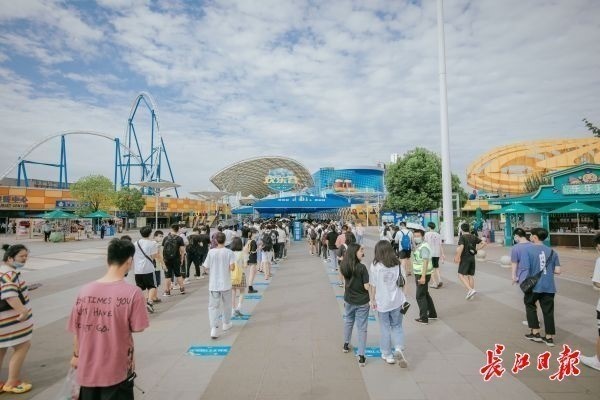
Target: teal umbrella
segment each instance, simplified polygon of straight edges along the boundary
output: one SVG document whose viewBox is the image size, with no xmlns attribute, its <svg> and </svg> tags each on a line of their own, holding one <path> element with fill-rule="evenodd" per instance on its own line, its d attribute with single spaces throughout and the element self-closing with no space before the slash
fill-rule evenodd
<svg viewBox="0 0 600 400">
<path fill-rule="evenodd" d="M 589 205 L 584 203 L 575 202 L 557 209 L 550 211 L 550 214 L 577 214 L 577 226 L 578 242 L 579 250 L 581 250 L 580 222 L 579 214 L 600 214 L 600 209 Z"/>
<path fill-rule="evenodd" d="M 112 218 L 112 216 L 104 211 L 99 210 L 95 212 L 84 216 L 84 218 Z"/>
<path fill-rule="evenodd" d="M 500 209 L 489 212 L 488 214 L 492 214 L 496 215 L 501 214 L 532 214 L 543 213 L 543 211 L 525 205 L 520 203 L 515 203 L 517 204 L 513 204 L 505 206 Z"/>
<path fill-rule="evenodd" d="M 64 211 L 59 209 L 57 209 L 50 212 L 41 215 L 41 218 L 48 219 L 74 219 L 79 218 L 73 214 Z"/>
</svg>

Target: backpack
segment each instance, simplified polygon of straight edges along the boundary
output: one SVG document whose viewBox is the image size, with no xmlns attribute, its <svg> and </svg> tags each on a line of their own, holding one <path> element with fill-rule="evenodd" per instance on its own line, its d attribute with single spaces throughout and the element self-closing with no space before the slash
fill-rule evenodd
<svg viewBox="0 0 600 400">
<path fill-rule="evenodd" d="M 477 254 L 477 250 L 475 245 L 473 245 L 473 239 L 471 235 L 470 234 L 466 235 L 462 235 L 465 236 L 465 251 L 469 254 L 474 256 Z"/>
<path fill-rule="evenodd" d="M 273 247 L 273 245 L 272 234 L 266 233 L 262 236 L 263 251 L 272 251 Z"/>
<path fill-rule="evenodd" d="M 314 228 L 310 230 L 310 239 L 312 240 L 316 240 L 318 236 L 316 231 Z"/>
<path fill-rule="evenodd" d="M 403 250 L 407 251 L 411 250 L 411 243 L 409 234 L 403 232 L 403 231 L 399 231 L 402 235 L 400 243 L 401 250 Z"/>
<path fill-rule="evenodd" d="M 190 244 L 186 247 L 189 254 L 196 255 L 200 253 L 201 253 L 200 239 L 199 235 L 194 234 L 189 237 Z"/>
<path fill-rule="evenodd" d="M 164 259 L 169 260 L 173 260 L 179 258 L 180 255 L 179 250 L 178 236 L 169 234 L 166 238 L 163 248 L 163 255 Z"/>
</svg>

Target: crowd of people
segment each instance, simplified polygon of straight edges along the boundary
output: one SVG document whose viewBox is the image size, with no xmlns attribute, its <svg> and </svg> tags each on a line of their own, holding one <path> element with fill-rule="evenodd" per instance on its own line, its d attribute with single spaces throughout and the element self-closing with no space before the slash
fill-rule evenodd
<svg viewBox="0 0 600 400">
<path fill-rule="evenodd" d="M 188 236 L 176 223 L 168 234 L 146 227 L 140 229 L 140 239 L 134 242 L 127 235 L 110 240 L 107 250 L 107 269 L 104 276 L 81 287 L 73 306 L 67 328 L 74 336 L 71 366 L 77 370 L 80 399 L 132 399 L 135 375 L 134 341 L 131 333 L 140 332 L 149 326 L 148 313 L 154 313 L 156 304 L 162 302 L 158 291 L 164 274 L 163 298 L 185 293 L 191 278 L 202 279 L 208 276 L 208 309 L 210 337 L 215 340 L 232 327 L 232 316 L 242 317 L 244 293 L 256 293 L 253 284 L 258 272 L 270 279 L 272 264 L 286 260 L 290 237 L 289 220 L 248 222 L 239 227 L 234 226 L 220 227 L 212 234 L 207 226 L 199 226 Z M 330 220 L 306 222 L 305 233 L 310 254 L 322 257 L 332 271 L 337 271 L 344 294 L 343 352 L 350 352 L 351 337 L 355 328 L 358 336 L 357 358 L 360 366 L 364 366 L 369 313 L 373 309 L 379 322 L 381 358 L 387 363 L 406 367 L 403 320 L 410 306 L 406 293 L 407 278 L 413 274 L 416 287 L 415 298 L 420 311 L 416 322 L 426 325 L 438 317 L 429 288 L 439 289 L 444 284 L 438 267 L 445 257 L 441 238 L 432 222 L 428 227 L 384 224 L 374 246 L 372 263 L 367 267 L 365 257 L 364 229 L 358 224 L 345 224 Z M 553 347 L 556 331 L 554 319 L 555 276 L 561 273 L 558 253 L 544 244 L 549 232 L 542 228 L 531 229 L 529 238 L 521 228 L 514 229 L 514 244 L 511 254 L 513 282 L 521 286 L 528 331 L 524 338 Z M 0 367 L 8 349 L 12 348 L 6 382 L 0 382 L 1 391 L 19 394 L 31 390 L 32 384 L 20 380 L 21 368 L 30 347 L 33 327 L 28 287 L 20 272 L 30 253 L 23 244 L 4 245 L 3 261 L 0 270 Z M 463 224 L 454 260 L 458 265 L 459 280 L 465 288 L 467 302 L 475 297 L 475 256 L 486 244 L 469 230 L 469 224 Z M 600 299 L 596 310 L 599 333 L 595 355 L 579 357 L 582 363 L 600 371 Z M 600 289 L 600 256 L 592 279 L 594 287 Z M 134 275 L 135 287 L 124 278 L 132 271 Z M 538 317 L 538 306 L 543 314 L 544 335 Z M 600 234 L 594 238 L 595 247 L 600 253 Z"/>
</svg>

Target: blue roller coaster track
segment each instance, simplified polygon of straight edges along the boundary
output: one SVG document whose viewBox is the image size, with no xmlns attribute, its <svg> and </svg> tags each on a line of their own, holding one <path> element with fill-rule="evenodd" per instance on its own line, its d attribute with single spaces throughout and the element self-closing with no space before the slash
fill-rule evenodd
<svg viewBox="0 0 600 400">
<path fill-rule="evenodd" d="M 173 172 L 163 138 L 160 133 L 156 104 L 150 94 L 142 91 L 135 99 L 132 104 L 123 139 L 99 132 L 89 131 L 69 131 L 51 135 L 32 145 L 27 151 L 23 153 L 13 165 L 5 171 L 1 178 L 6 177 L 17 167 L 17 185 L 29 187 L 29 180 L 26 165 L 40 165 L 59 169 L 59 188 L 68 188 L 68 178 L 66 137 L 74 135 L 84 135 L 100 137 L 113 141 L 115 145 L 114 161 L 114 186 L 116 191 L 119 187 L 128 187 L 140 182 L 156 182 L 160 181 L 175 182 Z M 60 153 L 58 163 L 39 162 L 28 159 L 29 155 L 43 144 L 55 138 L 60 138 Z M 145 136 L 149 139 L 150 145 L 149 150 L 145 154 L 142 150 L 144 142 L 141 141 L 135 127 L 135 122 L 140 106 L 150 112 L 151 122 L 149 131 Z M 150 187 L 141 187 L 143 194 L 151 195 L 155 194 L 154 189 Z M 162 175 L 166 172 L 169 179 L 162 179 Z M 176 196 L 179 197 L 179 193 L 175 187 Z"/>
</svg>

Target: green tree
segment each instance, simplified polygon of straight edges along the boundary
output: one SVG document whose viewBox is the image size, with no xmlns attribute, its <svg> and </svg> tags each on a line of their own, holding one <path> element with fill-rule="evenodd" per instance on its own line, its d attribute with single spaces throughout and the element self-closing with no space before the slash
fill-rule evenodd
<svg viewBox="0 0 600 400">
<path fill-rule="evenodd" d="M 146 203 L 145 199 L 142 195 L 141 191 L 135 188 L 124 187 L 116 193 L 116 197 L 115 204 L 118 209 L 123 212 L 127 213 L 127 222 L 126 229 L 129 230 L 129 219 L 134 217 L 141 212 L 144 207 Z"/>
<path fill-rule="evenodd" d="M 441 158 L 435 153 L 423 148 L 417 148 L 408 152 L 394 164 L 390 165 L 385 176 L 388 195 L 386 201 L 385 208 L 397 211 L 419 212 L 436 209 L 441 205 L 442 197 Z M 468 196 L 462 187 L 458 176 L 452 174 L 452 186 L 453 192 L 458 193 L 463 205 Z"/>
<path fill-rule="evenodd" d="M 586 126 L 588 130 L 590 130 L 594 136 L 600 138 L 600 128 L 599 128 L 594 125 L 589 121 L 585 118 L 582 119 L 584 120 L 582 120 Z"/>
<path fill-rule="evenodd" d="M 82 178 L 70 186 L 71 195 L 79 202 L 78 213 L 83 215 L 101 210 L 107 210 L 114 206 L 115 194 L 113 183 L 109 178 L 99 175 L 91 175 Z"/>
<path fill-rule="evenodd" d="M 541 172 L 537 172 L 529 175 L 526 179 L 524 183 L 524 189 L 526 193 L 532 193 L 537 191 L 539 187 L 543 185 L 547 185 L 551 183 L 551 179 Z"/>
</svg>

